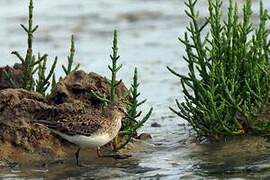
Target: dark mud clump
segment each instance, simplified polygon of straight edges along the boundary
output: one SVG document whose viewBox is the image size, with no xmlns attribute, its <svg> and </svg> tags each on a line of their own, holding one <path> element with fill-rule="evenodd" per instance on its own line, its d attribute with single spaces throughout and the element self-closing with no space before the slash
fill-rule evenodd
<svg viewBox="0 0 270 180">
<path fill-rule="evenodd" d="M 52 92 L 48 99 L 51 104 L 61 104 L 67 102 L 72 103 L 80 101 L 89 105 L 99 105 L 100 101 L 92 95 L 91 96 L 91 91 L 95 92 L 97 94 L 102 97 L 107 97 L 107 99 L 110 95 L 110 87 L 107 79 L 97 74 L 92 72 L 88 74 L 82 71 L 77 71 L 72 74 L 72 75 L 60 80 L 56 87 Z M 117 88 L 116 93 L 119 97 L 123 97 L 128 91 L 124 84 L 121 82 Z"/>
<path fill-rule="evenodd" d="M 0 90 L 3 89 L 9 88 L 22 87 L 23 79 L 23 68 L 21 64 L 17 64 L 17 63 L 12 67 L 8 66 L 2 67 L 0 69 Z M 9 81 L 7 76 L 10 76 L 11 80 L 12 78 L 13 83 L 12 83 Z"/>
<path fill-rule="evenodd" d="M 42 111 L 46 111 L 53 108 L 53 107 L 46 103 L 46 99 L 41 95 L 39 93 L 31 92 L 21 89 L 5 89 L 0 91 L 0 153 L 0 158 L 11 158 L 16 160 L 20 160 L 22 153 L 26 152 L 39 154 L 41 159 L 50 157 L 53 158 L 63 156 L 64 154 L 60 141 L 44 127 L 35 125 L 33 122 L 35 117 L 37 113 Z"/>
<path fill-rule="evenodd" d="M 151 124 L 151 127 L 161 127 L 161 124 L 160 124 L 156 122 L 155 122 Z"/>
<path fill-rule="evenodd" d="M 105 78 L 95 73 L 86 73 L 82 71 L 77 71 L 64 78 L 61 78 L 50 94 L 46 97 L 36 92 L 32 92 L 22 89 L 14 89 L 9 87 L 3 76 L 1 76 L 1 68 L 0 70 L 0 99 L 0 161 L 8 159 L 11 161 L 21 161 L 24 159 L 36 161 L 39 160 L 49 161 L 57 158 L 64 159 L 68 154 L 68 149 L 71 145 L 52 133 L 45 127 L 34 122 L 38 120 L 49 120 L 53 118 L 67 118 L 72 115 L 82 115 L 94 111 L 101 111 L 101 103 L 94 97 L 90 95 L 91 91 L 108 98 L 110 93 L 109 84 Z M 122 83 L 118 86 L 117 93 L 120 98 L 125 95 L 128 91 L 124 84 Z M 4 67 L 15 73 L 19 73 L 14 68 Z M 19 78 L 17 82 L 21 82 Z"/>
</svg>

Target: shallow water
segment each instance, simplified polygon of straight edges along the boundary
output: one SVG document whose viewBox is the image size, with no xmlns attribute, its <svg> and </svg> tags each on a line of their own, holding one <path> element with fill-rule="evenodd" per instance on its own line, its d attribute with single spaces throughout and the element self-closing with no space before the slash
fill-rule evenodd
<svg viewBox="0 0 270 180">
<path fill-rule="evenodd" d="M 19 178 L 23 179 L 34 178 L 64 179 L 68 178 L 75 179 L 179 179 L 270 179 L 270 157 L 267 150 L 245 151 L 238 152 L 238 150 L 248 148 L 244 146 L 230 146 L 226 149 L 226 144 L 216 145 L 199 145 L 195 143 L 193 134 L 186 122 L 177 117 L 169 110 L 168 106 L 173 105 L 175 97 L 181 100 L 182 96 L 178 82 L 167 70 L 165 66 L 170 66 L 182 73 L 187 73 L 187 68 L 182 58 L 184 54 L 184 49 L 177 40 L 177 36 L 182 36 L 187 20 L 184 15 L 184 2 L 180 0 L 88 0 L 78 0 L 74 1 L 68 0 L 40 0 L 35 3 L 35 21 L 41 26 L 35 37 L 34 50 L 50 54 L 51 59 L 57 55 L 62 63 L 66 63 L 70 35 L 75 33 L 77 51 L 76 58 L 82 65 L 82 69 L 89 71 L 94 71 L 104 75 L 108 75 L 107 65 L 110 61 L 109 56 L 113 29 L 119 29 L 119 44 L 121 57 L 120 61 L 124 66 L 119 75 L 128 85 L 131 80 L 133 69 L 136 65 L 139 69 L 142 95 L 149 100 L 144 108 L 155 107 L 153 115 L 142 131 L 153 134 L 152 148 L 148 148 L 143 152 L 135 153 L 131 159 L 121 161 L 98 159 L 91 160 L 89 168 L 76 168 L 73 162 L 42 169 L 33 169 L 25 167 L 10 170 L 0 171 L 0 179 L 8 179 Z M 26 43 L 24 32 L 20 29 L 19 24 L 26 22 L 27 8 L 27 1 L 0 0 L 0 46 L 2 59 L 0 65 L 12 64 L 18 60 L 9 53 L 14 50 L 24 52 Z M 200 1 L 201 14 L 206 14 L 207 5 L 205 1 Z M 150 126 L 154 122 L 158 122 L 162 127 L 157 129 Z M 63 74 L 59 63 L 57 72 L 57 76 Z M 265 0 L 266 8 L 270 9 L 270 4 Z M 254 8 L 258 8 L 258 1 L 254 1 Z M 83 159 L 88 159 L 86 154 Z"/>
</svg>

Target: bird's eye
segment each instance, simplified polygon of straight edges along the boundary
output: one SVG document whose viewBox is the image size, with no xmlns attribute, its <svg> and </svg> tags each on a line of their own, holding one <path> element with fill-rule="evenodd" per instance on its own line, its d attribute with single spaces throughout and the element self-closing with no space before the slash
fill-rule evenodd
<svg viewBox="0 0 270 180">
<path fill-rule="evenodd" d="M 124 108 L 120 108 L 119 106 L 118 110 L 122 112 L 125 112 L 125 109 Z"/>
</svg>

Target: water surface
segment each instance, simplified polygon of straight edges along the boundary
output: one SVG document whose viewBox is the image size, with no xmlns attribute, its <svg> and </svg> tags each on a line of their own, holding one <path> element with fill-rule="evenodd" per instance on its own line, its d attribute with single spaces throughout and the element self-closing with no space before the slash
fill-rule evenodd
<svg viewBox="0 0 270 180">
<path fill-rule="evenodd" d="M 93 71 L 105 75 L 110 75 L 107 66 L 110 61 L 109 56 L 113 29 L 119 29 L 120 60 L 124 66 L 119 75 L 127 85 L 131 82 L 133 68 L 138 66 L 142 95 L 149 100 L 144 108 L 155 107 L 155 112 L 142 131 L 152 134 L 154 140 L 150 143 L 155 146 L 142 152 L 136 153 L 131 159 L 119 161 L 113 160 L 93 159 L 89 168 L 77 168 L 73 161 L 63 165 L 56 165 L 42 169 L 33 169 L 26 167 L 21 167 L 10 170 L 0 171 L 0 179 L 10 179 L 14 178 L 23 179 L 33 178 L 70 179 L 158 179 L 242 179 L 268 179 L 270 175 L 269 155 L 264 149 L 253 151 L 234 152 L 236 150 L 248 148 L 243 145 L 225 149 L 224 144 L 212 146 L 195 144 L 193 133 L 185 122 L 168 110 L 168 106 L 173 105 L 175 98 L 183 99 L 178 80 L 166 70 L 166 66 L 170 66 L 182 73 L 187 73 L 187 67 L 182 57 L 184 53 L 184 48 L 176 39 L 183 35 L 187 21 L 184 15 L 184 2 L 180 0 L 78 0 L 74 1 L 68 0 L 40 0 L 35 2 L 35 21 L 41 26 L 35 37 L 34 50 L 38 52 L 48 53 L 51 59 L 57 55 L 60 59 L 57 71 L 57 77 L 63 74 L 60 64 L 65 63 L 69 45 L 70 34 L 75 34 L 76 40 L 76 60 L 82 64 L 82 69 L 86 71 Z M 26 45 L 25 33 L 20 29 L 19 24 L 26 22 L 27 10 L 27 1 L 0 0 L 0 40 L 1 58 L 0 65 L 12 64 L 18 60 L 9 53 L 14 50 L 24 52 Z M 207 15 L 207 0 L 198 2 L 202 14 Z M 150 126 L 154 122 L 158 122 L 162 127 L 157 129 Z M 270 9 L 270 4 L 265 0 L 266 8 Z M 254 1 L 254 8 L 258 8 L 258 1 Z M 83 155 L 86 160 L 88 155 Z M 228 151 L 233 148 L 233 152 Z"/>
</svg>

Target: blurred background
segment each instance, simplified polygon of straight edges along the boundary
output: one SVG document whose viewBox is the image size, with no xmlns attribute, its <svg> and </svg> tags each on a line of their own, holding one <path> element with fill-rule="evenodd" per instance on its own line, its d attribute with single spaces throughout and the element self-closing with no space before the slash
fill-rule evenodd
<svg viewBox="0 0 270 180">
<path fill-rule="evenodd" d="M 63 74 L 61 65 L 66 63 L 70 44 L 70 36 L 74 33 L 76 42 L 76 62 L 81 63 L 81 68 L 85 71 L 93 71 L 103 75 L 110 75 L 107 66 L 110 62 L 109 56 L 111 52 L 113 30 L 117 29 L 119 33 L 119 52 L 121 57 L 119 61 L 124 65 L 117 78 L 123 79 L 126 85 L 130 84 L 134 67 L 138 67 L 142 96 L 148 99 L 145 109 L 154 106 L 154 114 L 141 131 L 153 134 L 153 144 L 159 146 L 152 152 L 139 153 L 136 157 L 136 165 L 128 165 L 121 170 L 122 164 L 101 165 L 100 170 L 88 174 L 82 171 L 71 174 L 75 177 L 93 176 L 102 178 L 111 177 L 107 169 L 114 170 L 118 177 L 133 178 L 147 177 L 154 178 L 163 177 L 167 179 L 184 178 L 201 178 L 207 176 L 204 169 L 199 166 L 204 160 L 190 155 L 195 147 L 186 144 L 190 134 L 186 122 L 177 117 L 169 110 L 167 106 L 174 106 L 174 98 L 183 99 L 178 80 L 167 71 L 166 66 L 170 66 L 182 74 L 187 73 L 187 67 L 182 58 L 184 54 L 184 48 L 177 39 L 183 35 L 188 21 L 184 13 L 184 0 L 65 0 L 34 0 L 34 23 L 40 26 L 35 34 L 34 45 L 34 52 L 48 53 L 51 64 L 54 56 L 58 56 L 57 78 Z M 26 34 L 18 24 L 27 24 L 28 6 L 28 0 L 0 0 L 0 40 L 1 66 L 12 65 L 19 60 L 9 52 L 16 50 L 23 53 L 26 49 Z M 207 0 L 198 1 L 198 6 L 202 18 L 207 15 Z M 258 12 L 259 1 L 254 1 L 254 11 Z M 152 122 L 157 122 L 162 126 L 158 128 L 151 127 Z M 210 177 L 218 177 L 223 170 L 218 168 L 216 175 Z M 270 3 L 264 0 L 265 8 L 270 9 Z M 224 0 L 224 11 L 228 1 Z M 241 4 L 244 1 L 237 1 Z"/>
</svg>

